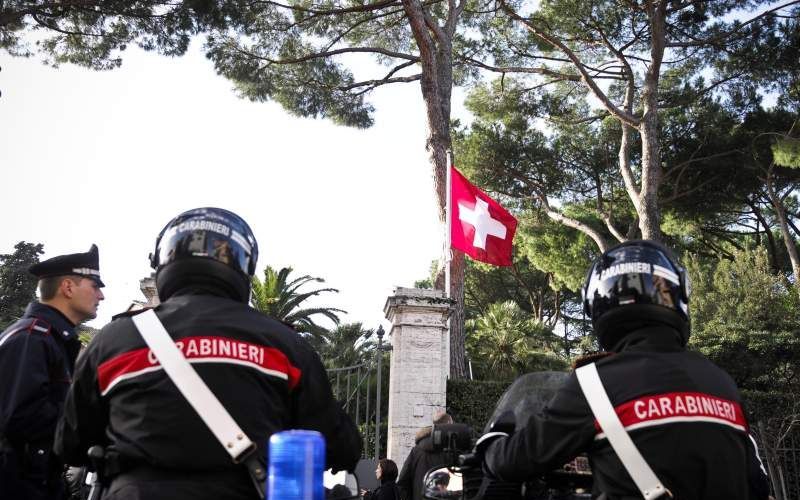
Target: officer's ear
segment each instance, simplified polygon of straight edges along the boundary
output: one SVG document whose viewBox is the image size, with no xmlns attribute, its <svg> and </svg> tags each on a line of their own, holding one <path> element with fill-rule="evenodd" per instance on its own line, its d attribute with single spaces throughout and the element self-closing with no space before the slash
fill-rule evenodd
<svg viewBox="0 0 800 500">
<path fill-rule="evenodd" d="M 80 284 L 80 280 L 84 279 L 83 277 L 73 276 L 69 275 L 62 278 L 59 288 L 60 291 L 65 298 L 70 299 L 75 295 L 76 289 Z"/>
</svg>

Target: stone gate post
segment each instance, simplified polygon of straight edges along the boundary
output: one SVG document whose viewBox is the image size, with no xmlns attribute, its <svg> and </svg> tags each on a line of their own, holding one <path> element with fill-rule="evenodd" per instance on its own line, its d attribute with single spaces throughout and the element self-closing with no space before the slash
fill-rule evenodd
<svg viewBox="0 0 800 500">
<path fill-rule="evenodd" d="M 447 328 L 447 319 L 450 313 L 452 300 L 445 298 L 444 291 L 398 287 L 387 300 L 384 310 L 386 317 L 391 323 L 390 331 L 392 350 L 390 369 L 387 456 L 396 462 L 400 469 L 414 444 L 415 433 L 422 427 L 431 425 L 433 413 L 446 407 L 446 382 L 449 375 L 449 332 Z"/>
</svg>

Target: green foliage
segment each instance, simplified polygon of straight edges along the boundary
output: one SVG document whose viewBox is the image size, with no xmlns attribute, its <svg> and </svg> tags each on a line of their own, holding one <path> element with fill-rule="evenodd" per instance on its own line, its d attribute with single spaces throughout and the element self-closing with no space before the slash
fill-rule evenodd
<svg viewBox="0 0 800 500">
<path fill-rule="evenodd" d="M 498 401 L 510 384 L 510 381 L 484 381 L 450 378 L 447 382 L 447 412 L 453 416 L 455 422 L 469 425 L 477 432 L 481 432 L 491 416 Z"/>
<path fill-rule="evenodd" d="M 521 222 L 516 240 L 518 251 L 538 269 L 551 275 L 551 288 L 578 291 L 590 261 L 597 253 L 597 244 L 585 233 L 555 219 L 553 211 L 597 232 L 610 244 L 616 242 L 605 223 L 606 217 L 626 239 L 639 236 L 635 211 L 621 183 L 617 162 L 620 128 L 618 120 L 608 117 L 573 121 L 589 114 L 582 92 L 576 92 L 566 84 L 538 93 L 525 89 L 520 82 L 508 77 L 474 89 L 466 103 L 477 119 L 467 128 L 460 128 L 454 138 L 460 164 L 472 179 L 500 194 L 506 204 L 516 211 Z M 767 233 L 777 227 L 777 220 L 764 193 L 763 167 L 773 161 L 768 141 L 760 141 L 755 152 L 747 147 L 759 137 L 772 137 L 791 128 L 798 114 L 779 108 L 767 111 L 757 108 L 747 113 L 723 104 L 713 94 L 703 93 L 703 79 L 683 81 L 682 73 L 697 70 L 688 62 L 686 68 L 678 67 L 665 71 L 664 98 L 682 103 L 660 111 L 662 159 L 665 167 L 661 189 L 662 230 L 669 245 L 708 255 L 730 255 L 729 249 L 760 242 Z M 775 174 L 781 184 L 777 186 L 785 194 L 798 179 L 797 170 L 778 169 Z M 774 269 L 789 266 L 779 245 L 770 246 Z M 635 173 L 640 159 L 638 134 L 633 133 L 632 165 Z M 537 120 L 551 119 L 551 135 L 545 136 L 535 130 Z M 793 204 L 791 193 L 782 198 Z"/>
<path fill-rule="evenodd" d="M 561 340 L 553 334 L 552 330 L 540 322 L 532 319 L 512 301 L 491 304 L 486 312 L 480 317 L 466 321 L 467 341 L 467 351 L 472 361 L 476 379 L 511 380 L 526 372 L 546 370 L 559 370 L 567 367 L 566 360 L 556 353 L 560 348 Z"/>
<path fill-rule="evenodd" d="M 433 260 L 429 268 L 429 273 L 428 277 L 418 280 L 413 283 L 415 288 L 429 289 L 433 289 L 437 279 L 440 269 L 439 260 Z"/>
<path fill-rule="evenodd" d="M 302 308 L 303 303 L 312 298 L 328 292 L 339 293 L 336 288 L 320 288 L 307 291 L 303 291 L 299 289 L 310 283 L 324 283 L 324 279 L 305 275 L 295 278 L 289 278 L 293 268 L 288 267 L 275 270 L 271 266 L 267 266 L 264 271 L 264 281 L 260 280 L 257 276 L 253 277 L 251 285 L 251 303 L 254 308 L 271 317 L 292 326 L 297 332 L 318 335 L 324 330 L 315 322 L 315 317 L 319 315 L 327 318 L 335 324 L 339 323 L 338 314 L 346 311 L 331 307 L 320 307 Z"/>
<path fill-rule="evenodd" d="M 332 330 L 326 330 L 309 340 L 319 354 L 327 368 L 339 368 L 358 365 L 367 362 L 374 356 L 375 344 L 372 340 L 374 329 L 364 329 L 362 323 L 339 324 Z"/>
<path fill-rule="evenodd" d="M 30 266 L 39 262 L 39 257 L 43 252 L 43 245 L 21 241 L 14 246 L 14 253 L 0 255 L 0 331 L 17 319 L 22 316 L 28 303 L 35 299 L 35 294 L 37 279 L 27 271 Z"/>
<path fill-rule="evenodd" d="M 518 208 L 543 194 L 557 195 L 567 182 L 567 173 L 558 164 L 545 135 L 534 127 L 532 121 L 535 117 L 536 106 L 514 80 L 509 79 L 500 84 L 497 80 L 490 85 L 478 87 L 467 97 L 466 106 L 475 116 L 475 120 L 468 129 L 458 130 L 454 137 L 454 146 L 459 162 L 459 167 L 471 181 L 487 189 L 504 195 L 511 204 L 511 208 Z"/>
<path fill-rule="evenodd" d="M 566 93 L 548 96 L 552 99 L 568 101 L 556 104 L 537 100 L 542 95 L 529 92 L 520 82 L 509 77 L 477 88 L 469 95 L 466 105 L 476 118 L 469 128 L 461 128 L 453 136 L 460 167 L 471 180 L 493 192 L 500 193 L 504 205 L 518 213 L 520 220 L 516 241 L 518 253 L 538 270 L 549 275 L 550 287 L 555 290 L 578 290 L 591 256 L 596 250 L 596 244 L 586 236 L 554 220 L 546 214 L 552 198 L 562 200 L 562 207 L 554 209 L 604 232 L 603 226 L 592 197 L 603 191 L 607 205 L 617 222 L 629 223 L 633 221 L 631 208 L 614 177 L 616 170 L 615 162 L 613 121 L 585 128 L 555 123 L 552 136 L 548 137 L 537 129 L 537 118 L 547 114 L 546 108 L 554 106 L 574 110 L 575 98 Z"/>
<path fill-rule="evenodd" d="M 528 258 L 520 253 L 520 245 L 518 239 L 514 249 L 513 266 L 501 267 L 490 265 L 467 259 L 465 275 L 465 312 L 467 319 L 475 318 L 485 313 L 490 305 L 498 302 L 513 301 L 524 311 L 540 321 L 550 324 L 554 323 L 558 314 L 557 299 L 557 292 L 551 288 L 549 275 L 539 270 L 529 262 Z"/>
<path fill-rule="evenodd" d="M 793 168 L 800 168 L 800 139 L 785 137 L 775 142 L 772 146 L 772 151 L 775 163 L 781 166 Z"/>
<path fill-rule="evenodd" d="M 574 292 L 578 292 L 582 286 L 588 268 L 597 253 L 596 245 L 588 236 L 549 219 L 545 216 L 526 218 L 520 228 L 518 238 L 521 253 L 527 257 L 536 268 L 552 274 L 554 287 L 567 289 Z"/>
<path fill-rule="evenodd" d="M 358 424 L 359 433 L 363 439 L 362 445 L 363 449 L 362 454 L 367 457 L 371 457 L 374 455 L 375 447 L 375 423 L 374 418 L 368 422 Z M 385 458 L 388 451 L 387 445 L 388 435 L 388 421 L 383 419 L 380 424 L 380 438 L 381 444 L 380 448 L 381 452 L 381 458 Z"/>
<path fill-rule="evenodd" d="M 779 200 L 789 207 L 794 205 L 793 190 L 800 177 L 800 169 L 774 168 L 772 147 L 776 138 L 784 137 L 797 118 L 796 112 L 776 107 L 768 110 L 758 108 L 742 114 L 741 110 L 720 109 L 718 104 L 709 104 L 705 112 L 691 111 L 695 116 L 688 122 L 678 119 L 664 134 L 676 142 L 685 141 L 687 146 L 707 153 L 678 152 L 670 153 L 678 162 L 668 173 L 670 189 L 690 187 L 688 194 L 671 201 L 663 211 L 662 230 L 671 246 L 706 257 L 721 256 L 733 259 L 733 250 L 764 244 L 768 251 L 773 273 L 791 269 L 785 246 L 781 244 L 782 235 L 774 205 L 766 192 L 768 176 Z M 792 219 L 798 211 L 789 208 L 788 216 Z M 698 165 L 696 172 L 690 165 Z M 686 133 L 695 128 L 697 133 Z M 715 146 L 706 150 L 706 144 Z"/>
<path fill-rule="evenodd" d="M 524 19 L 486 24 L 494 65 L 528 69 L 505 72 L 499 80 L 474 90 L 466 104 L 478 116 L 468 132 L 461 132 L 466 153 L 485 161 L 475 162 L 498 182 L 498 191 L 588 234 L 595 231 L 594 241 L 638 237 L 634 205 L 642 217 L 644 208 L 655 213 L 675 211 L 683 218 L 708 219 L 708 215 L 738 209 L 759 185 L 759 179 L 742 167 L 743 146 L 734 135 L 743 115 L 759 107 L 764 90 L 780 95 L 778 106 L 796 110 L 783 97 L 797 84 L 798 9 L 795 5 L 759 15 L 768 1 L 683 2 L 663 11 L 615 1 L 545 0 L 532 15 L 525 2 L 508 2 Z M 619 151 L 622 141 L 621 114 L 630 113 L 627 123 L 640 120 L 650 95 L 658 102 L 658 130 L 649 130 L 660 144 L 658 150 L 643 142 L 636 127 L 629 128 L 628 151 Z M 662 32 L 667 49 L 662 60 L 655 64 L 641 54 L 657 54 L 658 34 L 653 29 L 661 12 L 667 29 Z M 534 134 L 525 131 L 544 122 L 549 126 L 549 136 L 532 148 Z M 649 155 L 651 168 L 664 168 L 663 176 L 647 187 L 654 177 L 643 176 L 642 163 Z M 715 232 L 706 245 L 713 247 L 731 228 L 723 224 L 710 228 Z M 568 222 L 552 214 L 577 208 L 585 215 Z M 624 186 L 618 163 L 628 156 L 630 173 Z M 642 192 L 658 190 L 659 200 L 639 199 Z M 541 177 L 544 172 L 560 172 L 561 177 Z M 658 230 L 648 223 L 648 230 L 658 238 Z M 505 178 L 493 171 L 506 170 Z M 646 120 L 638 128 L 647 131 Z"/>
<path fill-rule="evenodd" d="M 732 101 L 741 101 L 754 94 L 754 90 L 759 88 L 763 94 L 771 94 L 776 98 L 778 107 L 796 107 L 800 102 L 800 78 L 798 78 L 797 63 L 800 58 L 800 10 L 796 5 L 781 12 L 781 16 L 766 16 L 757 25 L 748 27 L 743 33 L 756 33 L 760 39 L 756 44 L 748 43 L 743 38 L 728 46 L 730 56 L 717 64 L 720 71 L 728 75 L 745 74 L 747 77 L 735 82 L 731 93 Z"/>
<path fill-rule="evenodd" d="M 377 62 L 385 64 L 397 63 L 391 52 L 401 53 L 400 62 L 416 59 L 402 8 L 390 3 L 339 6 L 328 1 L 310 2 L 301 0 L 282 4 L 271 2 L 241 2 L 237 0 L 164 2 L 151 0 L 90 0 L 78 2 L 36 3 L 17 0 L 3 3 L 0 9 L 0 48 L 21 56 L 40 54 L 48 64 L 71 63 L 94 69 L 111 69 L 121 65 L 123 53 L 129 45 L 171 56 L 183 55 L 195 35 L 206 35 L 205 51 L 218 73 L 232 81 L 240 96 L 255 101 L 274 100 L 294 115 L 327 118 L 344 126 L 367 127 L 372 124 L 372 106 L 364 101 L 364 95 L 375 87 L 403 80 L 380 81 L 380 77 L 357 82 L 339 56 L 346 51 L 330 49 L 335 45 L 347 44 L 365 47 L 361 52 L 372 53 Z M 374 11 L 375 18 L 369 22 L 369 11 Z"/>
<path fill-rule="evenodd" d="M 292 114 L 302 117 L 327 118 L 340 125 L 367 128 L 373 124 L 372 114 L 374 110 L 372 106 L 364 102 L 363 94 L 344 90 L 355 83 L 352 73 L 332 60 L 324 58 L 313 58 L 305 62 L 286 65 L 271 65 L 253 56 L 264 49 L 256 45 L 242 48 L 243 40 L 234 37 L 212 36 L 207 39 L 207 55 L 214 63 L 217 73 L 232 81 L 241 97 L 258 102 L 274 100 Z M 298 59 L 304 54 L 314 52 L 313 48 L 288 36 L 273 58 Z M 282 36 L 279 30 L 273 30 L 268 36 Z"/>
<path fill-rule="evenodd" d="M 31 2 L 23 0 L 4 1 L 0 13 L 0 47 L 12 54 L 27 56 L 38 52 L 48 64 L 56 65 L 69 63 L 100 70 L 116 68 L 121 64 L 121 56 L 128 46 L 135 44 L 145 50 L 153 50 L 165 55 L 178 56 L 185 53 L 193 35 L 212 29 L 222 29 L 230 20 L 238 18 L 240 13 L 233 2 L 190 1 L 169 3 L 151 0 L 90 0 L 78 2 Z M 31 45 L 29 38 L 35 40 Z"/>
<path fill-rule="evenodd" d="M 715 217 L 708 217 L 734 207 L 740 207 L 744 200 L 761 186 L 760 180 L 751 170 L 741 167 L 748 162 L 743 147 L 746 143 L 739 135 L 742 122 L 741 111 L 727 108 L 711 96 L 695 96 L 689 104 L 663 110 L 661 115 L 662 127 L 662 161 L 666 167 L 661 191 L 665 213 L 673 212 L 683 220 L 696 220 L 702 224 L 709 220 L 713 224 Z M 706 84 L 701 80 L 675 91 L 693 96 Z M 687 99 L 685 95 L 675 100 Z"/>
<path fill-rule="evenodd" d="M 695 257 L 689 260 L 688 266 L 693 286 L 690 308 L 692 323 L 691 348 L 697 349 L 732 375 L 740 388 L 765 391 L 788 391 L 792 388 L 797 389 L 800 357 L 800 302 L 797 291 L 783 276 L 772 274 L 766 252 L 762 247 L 751 250 L 733 250 L 733 258 L 705 262 Z"/>
<path fill-rule="evenodd" d="M 415 281 L 413 286 L 414 288 L 427 289 L 433 289 L 433 284 L 429 277 L 424 279 L 418 280 Z"/>
<path fill-rule="evenodd" d="M 328 370 L 328 375 L 334 397 L 340 403 L 356 424 L 363 439 L 362 443 L 364 456 L 370 457 L 374 456 L 375 438 L 375 416 L 377 408 L 377 358 L 373 357 L 369 366 L 358 371 L 352 370 Z M 383 354 L 384 358 L 381 365 L 381 421 L 380 425 L 381 447 L 381 456 L 385 456 L 387 452 L 387 441 L 390 373 L 390 363 L 385 351 Z M 360 379 L 361 385 L 356 387 Z M 352 399 L 347 402 L 348 396 Z"/>
<path fill-rule="evenodd" d="M 796 396 L 789 393 L 774 391 L 766 391 L 742 390 L 741 393 L 745 412 L 749 422 L 752 424 L 758 421 L 768 421 L 776 417 L 785 417 L 782 414 L 784 410 L 789 410 L 796 402 Z"/>
<path fill-rule="evenodd" d="M 78 338 L 83 348 L 87 346 L 98 332 L 99 330 L 96 329 L 83 324 L 78 326 L 77 330 Z"/>
</svg>

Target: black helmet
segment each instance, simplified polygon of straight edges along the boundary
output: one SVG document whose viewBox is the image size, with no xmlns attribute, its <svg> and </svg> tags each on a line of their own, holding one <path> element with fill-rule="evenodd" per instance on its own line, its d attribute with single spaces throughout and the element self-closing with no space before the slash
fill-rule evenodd
<svg viewBox="0 0 800 500">
<path fill-rule="evenodd" d="M 689 335 L 689 320 L 688 305 L 690 286 L 686 272 L 669 249 L 658 243 L 647 240 L 632 240 L 611 248 L 598 257 L 588 271 L 582 293 L 585 313 L 591 318 L 595 335 L 603 348 L 609 350 L 626 334 L 639 325 L 646 324 L 667 324 L 680 332 L 682 344 L 686 345 Z"/>
<path fill-rule="evenodd" d="M 159 234 L 154 253 L 150 255 L 151 266 L 156 270 L 156 286 L 160 300 L 164 301 L 178 290 L 187 286 L 201 286 L 223 291 L 235 299 L 244 302 L 249 301 L 250 279 L 254 274 L 258 255 L 258 246 L 253 234 L 247 223 L 239 216 L 227 210 L 207 207 L 190 210 L 182 213 L 170 221 Z"/>
</svg>

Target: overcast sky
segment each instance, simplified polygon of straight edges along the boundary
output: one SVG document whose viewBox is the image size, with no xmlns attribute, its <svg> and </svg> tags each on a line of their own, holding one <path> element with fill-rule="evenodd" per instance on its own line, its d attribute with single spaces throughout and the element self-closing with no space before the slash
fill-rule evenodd
<svg viewBox="0 0 800 500">
<path fill-rule="evenodd" d="M 265 265 L 294 267 L 295 273 L 319 276 L 342 292 L 320 302 L 350 311 L 344 321 L 360 321 L 373 328 L 384 321 L 382 307 L 395 286 L 409 286 L 428 275 L 430 263 L 441 254 L 442 236 L 433 192 L 432 173 L 424 147 L 426 132 L 424 109 L 417 82 L 379 90 L 372 99 L 377 110 L 375 126 L 367 130 L 348 129 L 320 120 L 291 117 L 276 104 L 240 100 L 195 46 L 189 55 L 175 60 L 129 48 L 121 69 L 101 73 L 70 66 L 52 69 L 33 59 L 17 59 L 0 52 L 0 162 L 2 230 L 0 234 L 0 253 L 10 253 L 19 240 L 44 243 L 44 259 L 60 254 L 86 251 L 92 243 L 98 243 L 106 297 L 92 326 L 100 327 L 134 300 L 142 300 L 138 281 L 150 272 L 147 257 L 162 226 L 181 211 L 201 206 L 218 206 L 233 210 L 249 222 L 260 245 L 259 274 Z"/>
</svg>

